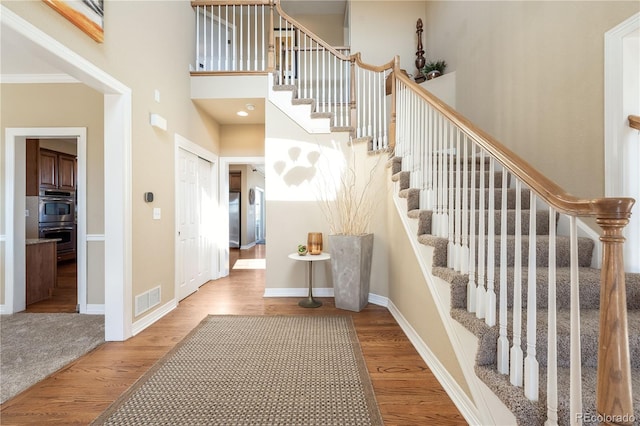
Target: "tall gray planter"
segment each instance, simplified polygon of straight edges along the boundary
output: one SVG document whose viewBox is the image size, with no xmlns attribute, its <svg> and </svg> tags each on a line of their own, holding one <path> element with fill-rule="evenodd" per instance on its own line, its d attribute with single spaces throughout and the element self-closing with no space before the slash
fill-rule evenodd
<svg viewBox="0 0 640 426">
<path fill-rule="evenodd" d="M 329 235 L 329 250 L 331 257 L 331 263 L 335 302 L 336 308 L 359 312 L 368 304 L 374 236 L 372 233 L 360 236 L 338 235 Z"/>
</svg>

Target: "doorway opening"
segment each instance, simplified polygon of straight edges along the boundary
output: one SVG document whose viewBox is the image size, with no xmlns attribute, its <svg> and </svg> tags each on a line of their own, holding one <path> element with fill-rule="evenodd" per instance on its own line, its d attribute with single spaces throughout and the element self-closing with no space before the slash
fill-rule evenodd
<svg viewBox="0 0 640 426">
<path fill-rule="evenodd" d="M 26 207 L 25 234 L 27 242 L 48 239 L 56 240 L 56 251 L 50 250 L 49 275 L 30 277 L 31 272 L 27 266 L 27 287 L 26 312 L 39 313 L 74 313 L 80 311 L 78 300 L 77 254 L 78 241 L 77 240 L 78 138 L 26 138 L 25 168 L 26 172 Z M 29 289 L 29 285 L 41 285 L 43 281 L 52 283 L 48 293 L 39 294 L 36 298 L 31 296 L 35 293 Z M 26 251 L 27 265 L 37 260 L 31 258 L 38 247 L 28 247 Z"/>
</svg>

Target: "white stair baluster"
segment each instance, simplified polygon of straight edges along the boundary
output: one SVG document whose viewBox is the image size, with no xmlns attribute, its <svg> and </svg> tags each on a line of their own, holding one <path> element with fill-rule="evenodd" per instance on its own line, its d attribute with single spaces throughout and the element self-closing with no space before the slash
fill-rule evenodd
<svg viewBox="0 0 640 426">
<path fill-rule="evenodd" d="M 456 160 L 455 165 L 455 199 L 454 216 L 454 253 L 455 260 L 454 265 L 454 269 L 458 272 L 462 271 L 462 238 L 461 234 L 462 212 L 462 198 L 461 193 L 462 189 L 461 174 L 461 159 L 462 153 L 461 148 L 462 138 L 460 129 L 457 129 L 456 134 L 456 143 L 455 156 Z"/>
<path fill-rule="evenodd" d="M 485 323 L 490 326 L 496 325 L 496 306 L 495 279 L 495 179 L 494 175 L 495 169 L 495 162 L 493 157 L 490 157 L 489 168 L 489 197 L 488 202 L 489 206 L 487 215 L 488 223 L 488 227 L 487 234 L 488 238 L 486 275 L 487 279 L 486 309 L 485 316 Z"/>
<path fill-rule="evenodd" d="M 243 70 L 243 63 L 244 59 L 243 54 L 243 44 L 244 39 L 243 22 L 243 10 L 242 5 L 239 5 L 240 25 L 240 40 L 238 44 L 239 46 L 239 61 L 238 59 L 239 66 L 239 70 Z M 235 18 L 235 13 L 234 15 L 234 20 Z M 235 7 L 234 10 L 235 12 Z"/>
<path fill-rule="evenodd" d="M 547 366 L 547 419 L 544 426 L 558 426 L 558 397 L 557 374 L 557 335 L 556 302 L 556 214 L 553 208 L 549 207 L 549 246 L 548 269 L 548 331 Z"/>
<path fill-rule="evenodd" d="M 570 340 L 570 418 L 573 424 L 582 424 L 582 418 L 577 415 L 583 413 L 582 396 L 581 348 L 580 335 L 581 337 L 580 316 L 579 283 L 578 266 L 577 221 L 575 216 L 570 216 L 570 274 L 571 278 L 570 327 L 571 331 Z"/>
<path fill-rule="evenodd" d="M 441 160 L 442 173 L 441 176 L 441 204 L 442 202 L 440 229 L 439 236 L 447 238 L 448 236 L 448 224 L 449 220 L 448 209 L 448 193 L 450 186 L 448 182 L 449 177 L 448 174 L 448 159 L 450 126 L 450 122 L 442 115 L 443 134 Z"/>
<path fill-rule="evenodd" d="M 470 186 L 470 192 L 471 196 L 469 212 L 469 260 L 468 264 L 469 270 L 469 280 L 467 286 L 472 288 L 468 290 L 469 297 L 467 301 L 467 310 L 472 313 L 476 312 L 477 300 L 477 290 L 475 276 L 475 271 L 476 259 L 475 255 L 476 251 L 476 221 L 475 217 L 476 207 L 476 167 L 475 146 L 471 140 L 471 156 L 470 160 L 471 166 L 471 172 L 470 177 L 471 181 Z"/>
<path fill-rule="evenodd" d="M 433 150 L 434 152 L 433 143 L 433 108 L 429 105 L 427 105 L 427 127 L 426 129 L 427 145 L 426 163 L 424 171 L 426 175 L 426 186 L 427 190 L 426 192 L 425 209 L 432 210 L 432 217 L 433 215 L 434 206 L 433 202 L 434 198 L 433 189 Z M 433 221 L 430 234 L 433 234 Z"/>
<path fill-rule="evenodd" d="M 521 221 L 521 194 L 522 186 L 520 180 L 516 179 L 516 186 L 515 238 L 514 253 L 514 279 L 513 302 L 513 342 L 510 353 L 510 383 L 516 386 L 522 386 L 523 382 L 523 352 L 521 346 L 522 302 L 522 264 L 521 243 L 522 245 L 521 232 L 522 228 Z"/>
<path fill-rule="evenodd" d="M 527 353 L 524 366 L 524 392 L 526 397 L 530 400 L 537 401 L 539 392 L 539 365 L 536 356 L 536 338 L 537 334 L 536 325 L 537 314 L 536 279 L 536 267 L 537 263 L 536 254 L 537 241 L 536 234 L 536 196 L 532 190 L 530 196 L 529 248 L 527 292 Z"/>
<path fill-rule="evenodd" d="M 469 152 L 468 148 L 470 143 L 467 139 L 466 134 L 462 133 L 464 152 L 462 159 L 463 163 L 462 180 L 462 226 L 461 233 L 462 237 L 460 251 L 460 273 L 464 275 L 468 274 L 469 268 L 469 209 L 469 176 L 468 172 L 469 160 L 468 156 Z M 468 299 L 471 287 L 468 285 Z M 475 298 L 475 292 L 473 297 Z"/>
<path fill-rule="evenodd" d="M 486 213 L 485 204 L 485 171 L 484 167 L 485 163 L 485 152 L 481 149 L 479 157 L 479 205 L 477 217 L 478 217 L 478 225 L 477 262 L 477 284 L 476 307 L 476 317 L 481 319 L 485 318 L 486 304 L 485 271 L 485 251 L 486 247 L 485 238 L 485 225 L 486 221 L 485 217 Z"/>
<path fill-rule="evenodd" d="M 455 215 L 454 208 L 454 197 L 456 185 L 454 177 L 455 176 L 453 168 L 453 146 L 454 138 L 457 132 L 450 122 L 447 121 L 447 127 L 450 128 L 449 136 L 447 139 L 447 145 L 448 173 L 446 178 L 447 182 L 446 188 L 448 197 L 447 208 L 447 234 L 448 238 L 447 255 L 447 262 L 449 268 L 455 269 L 456 257 L 454 239 L 454 219 Z"/>
<path fill-rule="evenodd" d="M 500 299 L 499 308 L 499 336 L 497 344 L 497 369 L 502 374 L 509 374 L 509 341 L 507 335 L 507 238 L 507 224 L 508 220 L 507 201 L 507 181 L 508 175 L 506 170 L 503 166 L 502 174 L 501 205 L 500 256 L 500 274 L 499 295 Z"/>
</svg>

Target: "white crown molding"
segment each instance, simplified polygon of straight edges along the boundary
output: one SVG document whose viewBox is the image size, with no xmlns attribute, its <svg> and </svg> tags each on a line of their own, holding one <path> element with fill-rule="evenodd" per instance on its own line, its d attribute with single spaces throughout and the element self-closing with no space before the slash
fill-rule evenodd
<svg viewBox="0 0 640 426">
<path fill-rule="evenodd" d="M 60 84 L 79 83 L 81 82 L 67 74 L 2 74 L 0 77 L 0 83 L 7 84 Z"/>
</svg>

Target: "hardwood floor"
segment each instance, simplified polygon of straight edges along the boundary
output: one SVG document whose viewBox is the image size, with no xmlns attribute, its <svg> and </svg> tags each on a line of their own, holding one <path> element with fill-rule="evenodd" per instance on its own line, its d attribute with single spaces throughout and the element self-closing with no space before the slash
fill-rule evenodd
<svg viewBox="0 0 640 426">
<path fill-rule="evenodd" d="M 386 308 L 369 304 L 360 314 L 336 309 L 332 298 L 319 298 L 323 303 L 323 307 L 312 309 L 299 308 L 296 298 L 263 298 L 265 270 L 232 270 L 228 277 L 207 283 L 195 293 L 180 302 L 177 308 L 138 335 L 124 342 L 108 342 L 2 405 L 0 413 L 0 424 L 5 425 L 46 423 L 50 424 L 83 425 L 90 423 L 205 317 L 212 314 L 265 315 L 352 315 L 385 425 L 462 425 L 467 424 L 459 412 Z M 265 246 L 259 245 L 249 250 L 231 250 L 230 265 L 238 258 L 264 258 Z"/>
</svg>

